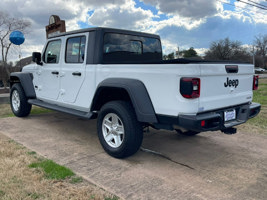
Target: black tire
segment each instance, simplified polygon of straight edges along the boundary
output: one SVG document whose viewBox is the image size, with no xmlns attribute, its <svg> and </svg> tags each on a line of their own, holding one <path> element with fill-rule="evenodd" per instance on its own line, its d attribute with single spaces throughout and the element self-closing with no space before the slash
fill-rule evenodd
<svg viewBox="0 0 267 200">
<path fill-rule="evenodd" d="M 130 103 L 122 101 L 113 101 L 105 104 L 101 109 L 98 116 L 97 122 L 97 126 L 98 136 L 101 144 L 104 150 L 110 155 L 116 158 L 124 158 L 132 155 L 138 151 L 142 143 L 143 138 L 143 134 L 142 123 L 138 122 L 133 108 Z"/>
<path fill-rule="evenodd" d="M 179 134 L 186 136 L 194 136 L 200 133 L 201 132 L 190 131 L 186 131 L 184 132 L 178 129 L 176 129 L 176 132 Z"/>
<path fill-rule="evenodd" d="M 20 117 L 25 117 L 29 115 L 31 111 L 32 105 L 27 102 L 27 100 L 28 100 L 22 87 L 20 83 L 15 83 L 12 87 L 10 93 L 10 101 L 11 109 L 15 116 Z"/>
</svg>

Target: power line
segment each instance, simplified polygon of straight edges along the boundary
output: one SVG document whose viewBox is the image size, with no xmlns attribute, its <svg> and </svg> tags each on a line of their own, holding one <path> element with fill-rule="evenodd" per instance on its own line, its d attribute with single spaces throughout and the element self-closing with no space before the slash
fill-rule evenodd
<svg viewBox="0 0 267 200">
<path fill-rule="evenodd" d="M 267 6 L 264 5 L 253 1 L 252 0 L 248 0 L 248 1 L 260 6 L 263 7 L 267 8 Z"/>
<path fill-rule="evenodd" d="M 225 4 L 238 8 L 239 8 L 245 11 L 252 12 L 253 12 L 253 10 L 244 8 L 244 7 L 234 5 L 234 4 L 226 2 L 219 0 L 215 0 L 224 4 Z M 267 13 L 259 12 L 258 10 L 258 13 L 265 14 Z"/>
<path fill-rule="evenodd" d="M 256 7 L 260 9 L 267 10 L 267 8 L 262 7 L 251 3 L 246 2 L 241 0 L 236 0 L 243 3 L 249 5 Z"/>
</svg>

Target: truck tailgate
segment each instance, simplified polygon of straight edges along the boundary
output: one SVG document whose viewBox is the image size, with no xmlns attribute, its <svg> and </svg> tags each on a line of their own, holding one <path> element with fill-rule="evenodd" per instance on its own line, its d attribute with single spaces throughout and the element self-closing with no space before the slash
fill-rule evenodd
<svg viewBox="0 0 267 200">
<path fill-rule="evenodd" d="M 252 101 L 253 92 L 252 91 L 254 68 L 252 65 L 248 64 L 204 64 L 204 63 L 200 65 L 201 75 L 201 93 L 199 101 L 199 112 L 203 112 L 215 109 L 228 107 L 241 104 L 247 103 Z"/>
</svg>

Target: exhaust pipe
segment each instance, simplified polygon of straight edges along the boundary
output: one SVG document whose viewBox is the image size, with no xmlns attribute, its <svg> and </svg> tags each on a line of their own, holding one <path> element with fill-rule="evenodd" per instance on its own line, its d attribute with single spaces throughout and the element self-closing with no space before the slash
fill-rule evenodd
<svg viewBox="0 0 267 200">
<path fill-rule="evenodd" d="M 236 128 L 231 128 L 233 127 L 221 130 L 223 133 L 230 135 L 234 134 L 238 131 L 237 130 Z"/>
</svg>

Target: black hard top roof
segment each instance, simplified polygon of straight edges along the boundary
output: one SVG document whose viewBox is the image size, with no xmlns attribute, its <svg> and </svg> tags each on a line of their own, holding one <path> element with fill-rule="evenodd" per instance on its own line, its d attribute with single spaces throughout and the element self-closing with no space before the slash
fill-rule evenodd
<svg viewBox="0 0 267 200">
<path fill-rule="evenodd" d="M 106 32 L 119 33 L 131 35 L 142 36 L 158 38 L 160 38 L 159 35 L 147 33 L 135 31 L 128 30 L 122 29 L 111 28 L 103 27 L 91 27 L 93 28 L 88 28 L 76 30 L 62 33 L 49 37 L 48 38 L 48 39 L 55 38 L 63 36 L 75 34 L 87 32 L 94 31 L 98 31 L 106 33 Z"/>
</svg>

